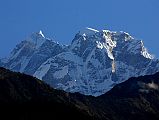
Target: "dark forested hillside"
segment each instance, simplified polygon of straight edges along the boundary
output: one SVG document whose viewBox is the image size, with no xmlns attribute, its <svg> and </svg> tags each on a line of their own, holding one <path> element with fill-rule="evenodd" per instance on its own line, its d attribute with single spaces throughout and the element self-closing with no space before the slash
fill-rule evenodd
<svg viewBox="0 0 159 120">
<path fill-rule="evenodd" d="M 37 79 L 27 75 L 14 72 L 12 72 L 3 68 L 0 68 L 0 107 L 2 111 L 1 110 L 0 116 L 5 115 L 2 117 L 11 118 L 15 118 L 20 120 L 25 119 L 29 120 L 32 119 L 41 119 L 45 120 L 50 118 L 55 119 L 60 119 L 64 117 L 67 119 L 90 119 L 89 115 L 85 113 L 82 109 L 78 108 L 77 106 L 70 102 L 71 97 L 70 97 L 69 93 L 62 91 L 55 90 L 48 85 Z M 81 103 L 77 101 L 77 104 L 82 107 Z M 76 102 L 76 99 L 73 100 Z"/>
<path fill-rule="evenodd" d="M 78 93 L 67 93 L 63 91 L 53 89 L 48 85 L 41 81 L 33 77 L 23 74 L 10 71 L 0 67 L 0 109 L 1 107 L 0 118 L 5 117 L 5 119 L 10 118 L 15 118 L 21 120 L 40 119 L 44 120 L 51 119 L 56 119 L 56 120 L 64 118 L 67 119 L 77 119 L 81 120 L 85 119 L 87 120 L 91 119 L 98 120 L 158 120 L 159 118 L 159 73 L 154 74 L 156 75 L 143 76 L 136 78 L 131 78 L 125 82 L 117 85 L 110 91 L 98 97 L 86 96 L 82 95 Z"/>
</svg>

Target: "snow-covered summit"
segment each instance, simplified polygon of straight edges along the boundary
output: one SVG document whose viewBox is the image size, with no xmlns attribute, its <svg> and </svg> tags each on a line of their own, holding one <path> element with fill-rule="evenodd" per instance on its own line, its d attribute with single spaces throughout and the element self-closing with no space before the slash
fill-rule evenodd
<svg viewBox="0 0 159 120">
<path fill-rule="evenodd" d="M 0 65 L 15 71 L 23 72 L 27 74 L 32 75 L 38 78 L 43 80 L 55 88 L 60 89 L 71 92 L 79 92 L 83 94 L 88 95 L 98 96 L 110 90 L 115 85 L 124 81 L 131 77 L 134 77 L 142 75 L 152 74 L 159 71 L 159 60 L 154 59 L 152 55 L 148 52 L 144 45 L 142 41 L 137 39 L 133 37 L 129 34 L 121 31 L 117 32 L 108 30 L 96 30 L 92 28 L 87 28 L 77 33 L 69 46 L 64 46 L 45 38 L 41 31 L 33 34 L 24 41 L 17 45 L 17 47 L 12 51 L 11 55 L 5 63 L 1 59 Z"/>
<path fill-rule="evenodd" d="M 85 29 L 80 31 L 73 40 L 71 45 L 70 48 L 77 53 L 78 52 L 79 54 L 83 54 L 83 53 L 87 48 L 91 47 L 96 46 L 97 48 L 104 49 L 106 50 L 110 59 L 114 59 L 113 55 L 114 53 L 112 52 L 116 49 L 119 49 L 119 51 L 123 48 L 120 48 L 126 46 L 129 53 L 133 53 L 142 55 L 144 57 L 149 59 L 153 59 L 153 56 L 148 52 L 143 43 L 141 40 L 136 39 L 129 34 L 129 33 L 122 31 L 116 32 L 118 31 L 102 30 L 96 30 L 92 28 L 87 28 Z M 117 48 L 114 47 L 118 46 L 117 47 Z"/>
</svg>

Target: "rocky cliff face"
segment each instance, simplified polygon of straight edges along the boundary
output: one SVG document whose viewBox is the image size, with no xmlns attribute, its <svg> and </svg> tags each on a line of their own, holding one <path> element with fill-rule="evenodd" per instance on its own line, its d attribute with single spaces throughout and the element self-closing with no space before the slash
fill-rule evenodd
<svg viewBox="0 0 159 120">
<path fill-rule="evenodd" d="M 30 75 L 33 75 L 40 66 L 43 63 L 49 58 L 58 54 L 63 51 L 63 50 L 62 46 L 55 42 L 49 39 L 45 38 L 41 31 L 39 33 L 35 33 L 31 34 L 31 36 L 26 39 L 16 46 L 15 50 L 14 48 L 10 55 L 7 59 L 3 60 L 5 64 L 5 68 L 6 67 L 10 69 L 15 71 L 22 72 L 26 73 Z"/>
<path fill-rule="evenodd" d="M 26 73 L 27 74 L 32 75 L 44 81 L 49 84 L 55 88 L 60 89 L 71 92 L 79 92 L 83 94 L 88 95 L 98 96 L 112 89 L 114 85 L 123 82 L 131 77 L 156 73 L 159 69 L 159 60 L 153 58 L 152 54 L 149 54 L 142 41 L 134 38 L 125 32 L 116 32 L 105 30 L 99 31 L 91 28 L 87 28 L 82 30 L 77 33 L 69 46 L 61 45 L 47 38 L 45 38 L 41 31 L 37 33 L 32 34 L 27 40 L 23 41 L 14 49 L 9 57 L 3 62 L 3 66 L 12 70 Z"/>
</svg>

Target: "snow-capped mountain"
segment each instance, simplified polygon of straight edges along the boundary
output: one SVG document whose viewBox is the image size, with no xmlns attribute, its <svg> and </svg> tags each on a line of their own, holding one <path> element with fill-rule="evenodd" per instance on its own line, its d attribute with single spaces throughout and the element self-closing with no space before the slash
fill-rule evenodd
<svg viewBox="0 0 159 120">
<path fill-rule="evenodd" d="M 45 38 L 41 31 L 39 33 L 35 33 L 31 34 L 31 36 L 26 39 L 16 46 L 15 50 L 14 48 L 10 55 L 6 60 L 3 60 L 5 64 L 5 68 L 6 67 L 12 70 L 26 73 L 30 75 L 33 75 L 40 66 L 43 63 L 49 58 L 58 54 L 64 50 L 63 48 L 64 47 L 59 44 L 47 38 Z"/>
<path fill-rule="evenodd" d="M 99 31 L 91 28 L 87 28 L 78 32 L 72 42 L 71 45 L 67 46 L 61 45 L 47 38 L 43 35 L 41 31 L 38 33 L 33 33 L 30 37 L 23 41 L 14 49 L 9 57 L 3 62 L 3 66 L 12 70 L 26 73 L 34 76 L 46 82 L 55 88 L 60 89 L 71 92 L 79 92 L 83 94 L 88 95 L 98 96 L 110 90 L 114 85 L 122 82 L 128 79 L 128 78 L 143 75 L 156 73 L 159 69 L 159 60 L 155 59 L 151 54 L 149 54 L 142 41 L 134 38 L 125 32 L 116 32 L 105 30 Z"/>
</svg>

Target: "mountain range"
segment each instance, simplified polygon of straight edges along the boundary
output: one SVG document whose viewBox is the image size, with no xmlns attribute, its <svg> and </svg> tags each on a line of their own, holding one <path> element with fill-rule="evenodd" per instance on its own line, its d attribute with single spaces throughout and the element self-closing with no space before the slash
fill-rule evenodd
<svg viewBox="0 0 159 120">
<path fill-rule="evenodd" d="M 40 120 L 55 119 L 60 120 L 58 119 L 81 120 L 158 120 L 159 118 L 159 72 L 153 75 L 149 75 L 138 77 L 133 77 L 124 82 L 117 85 L 109 91 L 101 96 L 95 97 L 91 96 L 87 96 L 77 93 L 68 93 L 64 91 L 54 89 L 42 81 L 34 77 L 27 75 L 19 73 L 13 72 L 4 68 L 0 68 L 0 106 L 1 110 L 0 114 L 0 118 L 6 119 L 11 118 L 9 119 L 24 120 L 33 120 L 37 119 Z"/>
<path fill-rule="evenodd" d="M 78 92 L 82 94 L 87 95 L 99 96 L 107 92 L 113 88 L 117 84 L 121 83 L 125 81 L 131 77 L 135 77 L 143 75 L 150 75 L 155 73 L 159 71 L 159 60 L 149 53 L 145 47 L 143 41 L 133 37 L 129 34 L 122 31 L 118 32 L 106 30 L 101 30 L 101 31 L 90 28 L 85 28 L 77 33 L 72 41 L 70 45 L 63 45 L 56 42 L 51 39 L 47 38 L 43 35 L 42 31 L 32 34 L 23 41 L 16 46 L 8 57 L 0 60 L 0 66 L 7 68 L 14 71 L 24 73 L 38 78 L 50 85 L 51 87 L 73 93 Z"/>
</svg>

